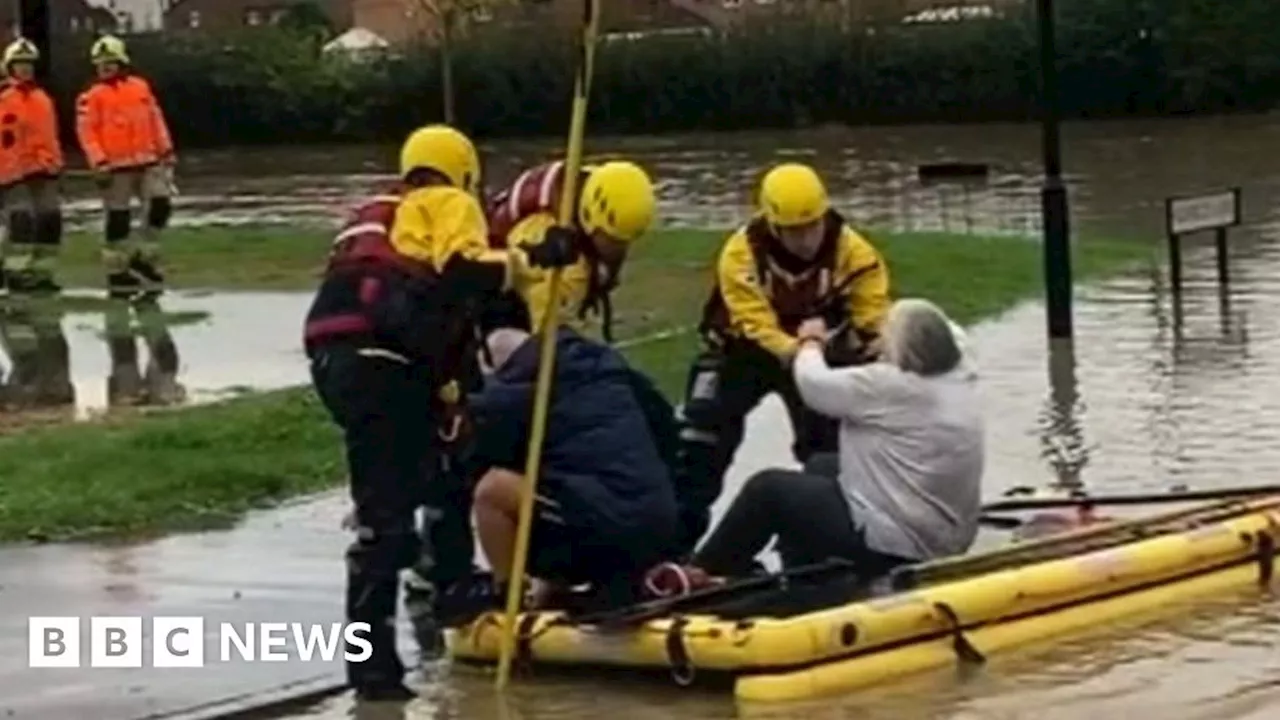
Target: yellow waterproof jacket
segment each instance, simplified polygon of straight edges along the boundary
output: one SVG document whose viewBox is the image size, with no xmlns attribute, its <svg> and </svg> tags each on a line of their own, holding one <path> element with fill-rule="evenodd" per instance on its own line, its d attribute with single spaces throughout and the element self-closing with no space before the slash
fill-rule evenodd
<svg viewBox="0 0 1280 720">
<path fill-rule="evenodd" d="M 722 248 L 716 267 L 716 286 L 704 310 L 703 332 L 745 340 L 761 347 L 784 362 L 790 360 L 798 347 L 795 331 L 803 320 L 818 315 L 848 321 L 864 339 L 878 334 L 890 304 L 890 283 L 888 266 L 874 246 L 833 212 L 827 217 L 828 237 L 817 258 L 801 267 L 783 253 L 764 220 L 758 217 L 731 235 Z"/>
<path fill-rule="evenodd" d="M 564 268 L 561 275 L 559 302 L 559 320 L 581 332 L 585 332 L 587 323 L 580 319 L 577 312 L 588 295 L 592 270 L 590 261 L 583 255 L 574 265 Z M 525 304 L 534 329 L 540 328 L 549 308 L 551 271 L 538 268 L 530 268 L 520 274 L 512 285 Z M 543 242 L 546 231 L 557 223 L 557 217 L 549 212 L 539 212 L 524 218 L 515 225 L 506 237 L 505 248 L 516 248 L 522 245 L 537 245 Z"/>
<path fill-rule="evenodd" d="M 516 249 L 496 250 L 491 248 L 488 241 L 488 225 L 483 211 L 477 199 L 463 190 L 448 186 L 432 186 L 410 190 L 405 193 L 396 211 L 390 234 L 391 245 L 400 254 L 429 265 L 447 281 L 452 275 L 473 278 L 477 292 L 491 291 L 498 292 L 527 285 L 535 270 L 529 266 L 523 252 Z"/>
</svg>

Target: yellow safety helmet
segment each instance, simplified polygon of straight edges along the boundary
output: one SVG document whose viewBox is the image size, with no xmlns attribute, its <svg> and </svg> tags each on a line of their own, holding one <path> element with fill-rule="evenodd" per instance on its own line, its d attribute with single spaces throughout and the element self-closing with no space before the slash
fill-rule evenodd
<svg viewBox="0 0 1280 720">
<path fill-rule="evenodd" d="M 761 184 L 759 200 L 761 213 L 770 225 L 784 227 L 803 225 L 819 220 L 828 212 L 830 205 L 826 188 L 816 172 L 809 166 L 793 163 L 777 165 L 766 174 Z"/>
<path fill-rule="evenodd" d="M 588 235 L 600 230 L 616 239 L 627 242 L 635 241 L 646 232 L 652 223 L 656 207 L 656 193 L 650 177 L 640 166 L 628 161 L 609 161 L 590 170 L 583 187 L 578 207 L 579 224 Z"/>
<path fill-rule="evenodd" d="M 7 69 L 11 64 L 19 62 L 28 62 L 33 63 L 37 61 L 40 55 L 38 49 L 34 43 L 24 38 L 18 38 L 5 47 L 2 60 L 3 66 Z"/>
<path fill-rule="evenodd" d="M 419 169 L 433 170 L 445 176 L 454 186 L 474 195 L 480 192 L 480 164 L 478 152 L 470 139 L 463 133 L 448 125 L 438 124 L 423 127 L 413 132 L 406 140 L 402 147 L 400 157 L 400 174 L 403 179 L 413 171 Z"/>
<path fill-rule="evenodd" d="M 129 64 L 129 60 L 126 45 L 120 38 L 110 35 L 104 35 L 96 40 L 91 47 L 90 52 L 91 61 L 94 65 L 109 63 Z"/>
</svg>

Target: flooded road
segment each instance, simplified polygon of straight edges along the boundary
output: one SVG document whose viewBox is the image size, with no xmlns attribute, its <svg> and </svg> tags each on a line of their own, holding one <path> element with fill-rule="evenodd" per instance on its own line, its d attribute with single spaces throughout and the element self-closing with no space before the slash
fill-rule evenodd
<svg viewBox="0 0 1280 720">
<path fill-rule="evenodd" d="M 973 328 L 990 419 L 988 497 L 1014 485 L 1082 485 L 1096 493 L 1269 482 L 1280 463 L 1280 314 L 1271 310 L 1280 300 L 1280 122 L 1265 118 L 1071 125 L 1065 138 L 1073 206 L 1082 232 L 1160 238 L 1164 196 L 1242 184 L 1249 227 L 1233 236 L 1232 288 L 1224 304 L 1215 286 L 1213 255 L 1196 243 L 1187 250 L 1180 328 L 1161 269 L 1142 270 L 1078 293 L 1076 347 L 1046 346 L 1043 309 L 1033 302 Z M 1280 714 L 1280 603 L 1248 597 L 1179 608 L 1176 616 L 1142 628 L 1116 628 L 1040 650 L 1000 657 L 979 680 L 960 684 L 945 672 L 818 707 L 790 708 L 775 716 L 1077 720 L 1128 709 L 1174 720 L 1258 720 Z M 695 225 L 730 223 L 745 205 L 751 180 L 772 157 L 803 157 L 831 176 L 835 198 L 861 222 L 903 229 L 1025 233 L 1037 230 L 1037 132 L 1033 127 L 984 127 L 818 131 L 790 136 L 677 139 L 635 144 L 637 154 L 660 176 L 667 218 Z M 342 497 L 332 496 L 275 515 L 257 516 L 243 530 L 185 537 L 129 549 L 35 548 L 0 554 L 0 601 L 24 608 L 51 592 L 70 614 L 109 609 L 124 614 L 264 613 L 255 619 L 338 619 Z M 252 221 L 325 218 L 387 167 L 385 150 L 366 148 L 277 157 L 254 153 L 289 175 L 230 176 L 235 156 L 184 157 L 186 220 Z M 211 312 L 209 321 L 171 330 L 181 361 L 177 378 L 192 394 L 232 392 L 238 384 L 265 387 L 303 381 L 305 369 L 294 343 L 304 297 L 275 294 L 266 312 L 259 295 L 217 312 L 214 298 L 175 298 L 164 308 Z M 430 696 L 399 714 L 360 713 L 359 717 L 592 718 L 604 715 L 709 720 L 735 716 L 729 703 L 663 689 L 617 688 L 592 681 L 521 688 L 508 716 L 499 712 L 485 678 L 463 677 L 434 686 Z M 65 684 L 2 671 L 0 687 L 39 688 L 0 702 L 21 717 L 70 717 L 111 684 L 84 674 Z M 769 401 L 752 419 L 729 485 L 789 454 L 779 404 Z M 920 184 L 916 166 L 945 160 L 992 163 L 991 187 L 941 190 Z M 93 330 L 81 331 L 65 320 L 72 359 L 85 356 L 75 387 L 89 397 L 109 373 L 109 352 Z M 99 717 L 122 717 L 154 688 L 155 708 L 181 703 L 170 676 L 137 672 L 132 702 L 109 703 Z M 103 565 L 113 554 L 145 559 L 121 596 Z M 338 671 L 302 665 L 251 678 L 258 683 Z M 301 713 L 306 717 L 349 717 L 350 707 L 342 699 Z M 72 579 L 30 569 L 59 566 L 64 557 L 82 570 Z M 24 629 L 5 624 L 0 642 L 15 649 Z M 258 606 L 226 595 L 238 587 L 257 588 Z M 527 159 L 538 154 L 532 146 L 514 146 Z M 246 682 L 253 673 L 243 669 L 228 674 Z"/>
<path fill-rule="evenodd" d="M 893 229 L 1025 233 L 1039 230 L 1039 129 L 1028 124 L 807 130 L 789 133 L 676 136 L 652 139 L 589 138 L 587 153 L 628 155 L 642 163 L 654 173 L 664 205 L 661 220 L 672 225 L 705 227 L 735 224 L 750 205 L 752 190 L 766 164 L 787 158 L 802 159 L 822 171 L 837 204 L 860 223 Z M 1280 117 L 1245 117 L 1068 124 L 1064 127 L 1065 164 L 1074 215 L 1088 230 L 1127 236 L 1159 232 L 1163 197 L 1229 183 L 1250 187 L 1249 207 L 1274 206 L 1276 157 L 1280 154 Z M 371 185 L 391 178 L 398 148 L 359 146 L 331 148 L 293 148 L 184 153 L 179 171 L 176 224 L 328 223 L 338 216 L 351 199 L 367 194 Z M 556 158 L 556 145 L 544 142 L 497 142 L 484 145 L 487 185 L 500 186 L 528 164 Z M 957 162 L 989 164 L 990 174 L 986 184 L 933 186 L 921 181 L 918 170 L 923 164 Z M 71 223 L 96 223 L 92 187 L 87 179 L 70 181 Z"/>
</svg>

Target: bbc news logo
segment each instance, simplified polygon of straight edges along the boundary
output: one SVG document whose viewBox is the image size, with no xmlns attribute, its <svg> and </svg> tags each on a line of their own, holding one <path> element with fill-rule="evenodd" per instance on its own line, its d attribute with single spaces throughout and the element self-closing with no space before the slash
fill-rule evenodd
<svg viewBox="0 0 1280 720">
<path fill-rule="evenodd" d="M 81 668 L 85 644 L 88 651 L 88 668 L 139 668 L 144 666 L 144 648 L 149 647 L 150 666 L 161 668 L 200 668 L 210 661 L 280 662 L 321 660 L 332 663 L 339 655 L 348 662 L 365 662 L 372 654 L 369 623 L 330 624 L 276 623 L 219 623 L 217 627 L 217 648 L 206 648 L 205 619 L 200 617 L 153 617 L 150 622 L 150 643 L 146 639 L 143 617 L 89 617 L 87 642 L 81 637 L 82 619 L 78 617 L 29 617 L 29 668 Z"/>
</svg>

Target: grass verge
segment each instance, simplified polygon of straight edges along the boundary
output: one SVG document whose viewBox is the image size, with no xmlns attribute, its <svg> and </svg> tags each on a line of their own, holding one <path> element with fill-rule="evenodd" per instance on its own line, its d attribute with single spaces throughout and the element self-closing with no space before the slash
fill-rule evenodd
<svg viewBox="0 0 1280 720">
<path fill-rule="evenodd" d="M 321 229 L 268 226 L 224 227 L 210 226 L 193 228 L 178 227 L 167 230 L 161 238 L 163 259 L 169 283 L 176 288 L 211 288 L 245 290 L 277 290 L 306 289 L 314 286 L 327 254 L 333 233 Z M 95 233 L 73 232 L 66 237 L 60 259 L 59 274 L 63 285 L 70 288 L 102 288 L 105 282 L 100 262 L 101 240 Z"/>
<path fill-rule="evenodd" d="M 250 509 L 292 496 L 328 488 L 346 477 L 339 436 L 307 389 L 291 389 L 149 416 L 106 420 L 89 424 L 35 428 L 0 437 L 0 540 L 53 539 L 198 528 L 225 524 Z M 872 235 L 890 262 L 897 295 L 929 296 L 965 324 L 992 316 L 1039 291 L 1041 253 L 1037 244 L 1016 238 L 932 234 Z M 711 263 L 723 235 L 708 231 L 670 231 L 658 233 L 636 249 L 617 299 L 619 338 L 640 338 L 661 330 L 692 326 L 708 291 Z M 316 234 L 301 231 L 280 247 L 266 248 L 268 234 L 254 235 L 245 253 L 227 251 L 238 241 L 221 236 L 192 235 L 192 247 L 173 250 L 175 274 L 189 261 L 213 284 L 222 273 L 250 272 L 259 258 L 274 258 L 272 268 L 257 275 L 289 287 L 314 273 Z M 628 347 L 627 355 L 669 393 L 677 392 L 696 343 L 690 331 Z M 1146 247 L 1132 243 L 1085 242 L 1076 247 L 1077 277 L 1093 277 L 1149 255 Z"/>
</svg>

